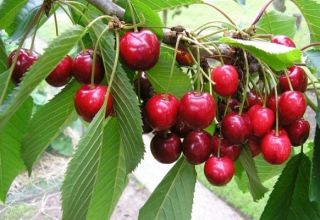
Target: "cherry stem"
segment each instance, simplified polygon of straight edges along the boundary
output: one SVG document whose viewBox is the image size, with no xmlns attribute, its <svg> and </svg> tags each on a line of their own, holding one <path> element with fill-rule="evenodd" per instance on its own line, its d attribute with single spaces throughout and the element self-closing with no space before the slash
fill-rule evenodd
<svg viewBox="0 0 320 220">
<path fill-rule="evenodd" d="M 41 17 L 43 12 L 42 10 L 39 18 L 35 27 L 34 33 L 32 37 L 30 48 L 30 51 L 33 51 L 34 50 L 34 46 L 36 35 L 40 25 Z"/>
<path fill-rule="evenodd" d="M 246 74 L 245 73 L 246 78 L 246 82 L 245 86 L 243 90 L 243 97 L 241 105 L 239 111 L 239 115 L 242 115 L 243 110 L 247 94 L 249 83 L 249 79 L 250 75 L 249 70 L 249 66 L 246 52 L 244 51 L 246 50 L 242 50 L 244 55 L 245 64 Z"/>
<path fill-rule="evenodd" d="M 199 42 L 188 37 L 184 36 L 182 36 L 182 40 L 187 41 L 190 43 L 190 42 L 195 44 L 199 46 L 205 50 L 211 55 L 214 55 L 213 52 Z"/>
<path fill-rule="evenodd" d="M 293 91 L 292 83 L 291 83 L 287 69 L 284 70 L 287 81 L 291 92 L 292 91 Z"/>
<path fill-rule="evenodd" d="M 214 43 L 213 42 L 209 45 L 211 45 L 215 48 L 217 53 L 218 53 L 219 59 L 222 65 L 224 65 L 224 62 L 223 57 L 221 53 L 221 51 L 218 46 Z"/>
<path fill-rule="evenodd" d="M 229 29 L 225 28 L 222 28 L 224 29 L 221 29 L 206 35 L 204 35 L 197 37 L 197 40 L 201 40 L 209 37 L 220 33 L 223 32 L 227 31 Z"/>
<path fill-rule="evenodd" d="M 220 158 L 221 152 L 221 136 L 217 137 L 219 138 L 218 148 L 217 157 Z"/>
<path fill-rule="evenodd" d="M 320 42 L 316 42 L 312 43 L 301 48 L 301 51 L 303 51 L 311 47 L 320 46 Z"/>
<path fill-rule="evenodd" d="M 313 80 L 313 75 L 312 75 L 307 71 L 305 71 L 307 76 L 310 80 L 312 83 L 314 90 L 314 91 L 316 95 L 318 100 L 320 99 L 320 94 L 316 86 L 316 83 L 314 79 Z"/>
<path fill-rule="evenodd" d="M 132 19 L 133 23 L 134 31 L 137 32 L 138 32 L 138 30 L 135 16 L 133 7 L 130 0 L 127 0 L 127 2 L 129 6 Z"/>
<path fill-rule="evenodd" d="M 197 84 L 197 89 L 199 92 L 202 91 L 202 75 L 200 69 L 201 69 L 200 64 L 200 49 L 198 45 L 197 50 L 197 64 L 198 62 L 197 69 L 197 79 L 198 77 Z"/>
<path fill-rule="evenodd" d="M 196 34 L 196 35 L 200 35 L 202 32 L 208 29 L 214 28 L 218 29 L 222 29 L 221 26 L 214 25 L 210 25 L 208 26 L 204 26 L 203 28 L 199 29 L 197 33 Z M 229 30 L 227 28 L 224 29 Z"/>
<path fill-rule="evenodd" d="M 251 27 L 257 24 L 258 22 L 259 21 L 266 10 L 270 5 L 273 1 L 274 0 L 270 0 L 266 2 L 266 3 L 259 12 L 254 19 L 251 25 Z"/>
<path fill-rule="evenodd" d="M 227 114 L 230 103 L 231 96 L 230 98 L 230 95 L 227 99 L 227 104 L 224 112 L 224 116 Z"/>
<path fill-rule="evenodd" d="M 317 112 L 317 105 L 308 97 L 310 96 L 305 95 L 307 102 L 308 106 L 315 112 Z"/>
<path fill-rule="evenodd" d="M 56 36 L 59 36 L 59 30 L 57 18 L 56 12 L 55 10 L 53 14 L 54 16 L 54 20 L 55 26 Z"/>
<path fill-rule="evenodd" d="M 214 5 L 208 2 L 204 1 L 202 1 L 202 5 L 203 4 L 207 5 L 213 8 L 219 12 L 221 14 L 232 24 L 236 26 L 236 23 L 232 20 L 234 19 L 232 19 L 224 12 L 220 9 Z"/>
</svg>

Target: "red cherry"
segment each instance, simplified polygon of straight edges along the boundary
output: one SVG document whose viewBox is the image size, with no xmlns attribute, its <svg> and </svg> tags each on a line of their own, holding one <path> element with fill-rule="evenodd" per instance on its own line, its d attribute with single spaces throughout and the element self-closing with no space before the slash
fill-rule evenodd
<svg viewBox="0 0 320 220">
<path fill-rule="evenodd" d="M 105 96 L 107 92 L 108 88 L 107 86 L 97 85 L 93 85 L 85 84 L 77 91 L 74 98 L 74 102 L 77 113 L 87 122 L 91 122 L 94 117 L 100 109 L 102 106 L 105 100 Z M 106 110 L 106 117 L 111 113 L 113 104 L 113 98 L 111 94 L 109 96 L 107 105 Z"/>
<path fill-rule="evenodd" d="M 184 138 L 188 133 L 192 131 L 192 129 L 183 121 L 179 118 L 178 118 L 177 122 L 175 124 L 171 129 L 171 131 L 178 135 L 180 138 Z"/>
<path fill-rule="evenodd" d="M 304 114 L 306 110 L 307 105 L 305 97 L 303 93 L 296 91 L 287 91 L 280 96 L 279 101 L 279 118 L 282 124 L 283 125 L 287 125 L 301 118 Z"/>
<path fill-rule="evenodd" d="M 139 76 L 135 81 L 134 83 L 136 92 L 139 96 L 140 93 L 140 98 L 143 100 L 147 100 L 151 98 L 154 94 L 154 92 L 151 84 L 147 77 L 147 75 L 145 72 L 141 72 L 139 75 Z"/>
<path fill-rule="evenodd" d="M 293 90 L 303 92 L 305 92 L 307 88 L 308 83 L 308 79 L 306 74 L 304 70 L 300 67 L 298 66 L 294 66 L 289 68 L 288 69 L 288 74 Z M 289 91 L 290 89 L 289 84 L 287 78 L 285 74 L 282 74 L 279 79 L 279 84 L 282 91 Z"/>
<path fill-rule="evenodd" d="M 72 71 L 73 75 L 76 79 L 78 81 L 82 83 L 87 84 L 91 83 L 91 78 L 93 65 L 94 51 L 91 49 L 87 49 L 82 51 L 75 57 L 75 58 L 73 62 Z M 94 82 L 99 84 L 102 80 L 104 75 L 104 68 L 101 57 L 97 54 L 96 57 L 95 67 L 94 74 Z"/>
<path fill-rule="evenodd" d="M 282 35 L 276 35 L 278 36 L 274 36 L 272 39 L 272 43 L 274 43 L 282 45 L 289 47 L 295 48 L 296 46 L 292 39 L 291 40 L 288 36 Z"/>
<path fill-rule="evenodd" d="M 218 156 L 219 145 L 220 143 L 220 156 L 224 157 L 228 157 L 230 159 L 234 161 L 237 160 L 242 150 L 241 145 L 230 144 L 227 140 L 217 135 L 216 135 L 214 136 L 213 136 L 211 141 L 213 148 L 213 155 Z"/>
<path fill-rule="evenodd" d="M 189 92 L 184 95 L 181 100 L 179 111 L 179 115 L 184 122 L 190 127 L 194 129 L 203 129 L 209 126 L 213 120 L 215 116 L 216 105 L 214 100 L 212 96 L 208 93 L 196 92 L 192 91 L 194 92 Z"/>
<path fill-rule="evenodd" d="M 212 70 L 211 74 L 211 78 L 214 83 L 215 81 L 214 90 L 215 92 L 221 96 L 231 96 L 237 91 L 239 78 L 237 70 L 231 65 L 222 65 L 224 66 L 217 67 Z"/>
<path fill-rule="evenodd" d="M 185 137 L 182 145 L 183 147 L 183 152 L 187 160 L 192 164 L 197 165 L 195 164 L 200 164 L 206 161 L 209 157 L 212 151 L 210 140 L 210 136 L 207 132 L 203 131 L 192 131 Z"/>
<path fill-rule="evenodd" d="M 221 124 L 221 130 L 223 137 L 227 139 L 231 144 L 242 144 L 250 134 L 250 130 L 249 129 L 248 124 L 244 118 L 236 113 L 233 112 L 228 114 L 222 119 Z"/>
<path fill-rule="evenodd" d="M 125 63 L 130 69 L 137 70 L 147 70 L 153 67 L 157 62 L 159 57 L 160 51 L 160 45 L 157 37 L 154 33 L 149 30 L 142 30 L 138 32 L 128 32 L 124 34 L 121 38 L 120 43 L 120 55 Z"/>
<path fill-rule="evenodd" d="M 241 104 L 242 103 L 238 100 L 234 98 L 230 98 L 229 100 L 229 104 L 228 107 L 230 110 L 235 112 L 238 111 Z M 226 108 L 227 106 L 226 104 L 222 103 L 220 103 L 219 106 L 219 112 L 221 116 L 223 116 Z"/>
<path fill-rule="evenodd" d="M 183 50 L 179 50 L 177 53 L 176 58 L 177 62 L 182 66 L 192 66 L 194 65 L 194 61 L 191 55 L 187 51 Z"/>
<path fill-rule="evenodd" d="M 60 87 L 65 85 L 70 81 L 72 73 L 72 69 L 73 61 L 72 59 L 68 54 L 58 65 L 47 77 L 46 80 L 49 85 L 56 87 Z"/>
<path fill-rule="evenodd" d="M 179 108 L 179 102 L 175 96 L 168 94 L 160 94 L 154 96 L 150 99 L 148 101 L 146 104 L 145 109 L 147 119 L 150 125 L 154 130 L 159 131 L 163 131 L 171 128 L 175 123 L 176 122 Z"/>
<path fill-rule="evenodd" d="M 288 126 L 284 128 L 287 132 L 290 140 L 293 146 L 300 146 L 305 143 L 309 136 L 310 129 L 310 125 L 308 121 L 303 119 L 299 119 Z"/>
<path fill-rule="evenodd" d="M 254 105 L 263 105 L 262 98 L 258 95 L 257 94 L 255 91 L 250 91 L 247 95 L 247 100 L 248 106 L 249 108 L 253 106 Z"/>
<path fill-rule="evenodd" d="M 259 105 L 255 105 L 250 108 L 249 113 L 250 118 L 251 122 L 253 135 L 260 137 L 265 135 L 266 134 L 271 130 L 275 121 L 275 117 L 274 112 L 270 109 Z"/>
<path fill-rule="evenodd" d="M 18 55 L 17 61 L 15 66 L 11 77 L 14 83 L 16 84 L 20 83 L 23 76 L 29 69 L 33 64 L 39 57 L 39 53 L 38 55 L 36 52 L 25 49 L 20 49 Z M 17 50 L 13 50 L 15 51 L 12 51 L 8 58 L 8 63 L 7 61 L 8 69 L 12 65 L 15 59 L 16 53 L 17 55 Z"/>
<path fill-rule="evenodd" d="M 271 164 L 281 164 L 285 162 L 289 157 L 291 153 L 291 144 L 290 140 L 287 135 L 287 134 L 284 130 L 280 130 L 278 135 L 276 135 L 276 132 L 277 131 L 273 130 L 264 136 L 261 142 L 261 149 L 262 155 L 265 160 Z"/>
<path fill-rule="evenodd" d="M 275 114 L 276 112 L 276 98 L 274 94 L 272 94 L 267 97 L 267 101 L 266 103 L 267 107 L 273 111 Z M 279 97 L 278 98 L 279 100 Z"/>
<path fill-rule="evenodd" d="M 152 139 L 150 145 L 152 154 L 156 160 L 162 163 L 169 164 L 174 162 L 180 157 L 182 149 L 181 145 L 181 141 L 179 137 L 175 134 L 173 133 L 169 133 L 171 134 L 161 135 L 155 135 Z"/>
<path fill-rule="evenodd" d="M 207 179 L 210 183 L 216 186 L 221 186 L 225 185 L 229 182 L 230 182 L 233 176 L 235 171 L 234 162 L 230 159 L 227 157 L 220 157 L 220 158 L 212 156 L 206 162 L 204 168 L 204 172 Z"/>
<path fill-rule="evenodd" d="M 259 137 L 252 136 L 248 138 L 248 146 L 252 155 L 252 157 L 254 157 L 260 154 L 261 150 L 260 144 L 261 140 Z"/>
</svg>

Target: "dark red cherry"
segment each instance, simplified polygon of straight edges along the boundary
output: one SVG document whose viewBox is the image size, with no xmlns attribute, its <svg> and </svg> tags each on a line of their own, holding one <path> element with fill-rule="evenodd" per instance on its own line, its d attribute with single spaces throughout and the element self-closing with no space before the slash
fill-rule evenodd
<svg viewBox="0 0 320 220">
<path fill-rule="evenodd" d="M 295 48 L 296 46 L 292 39 L 291 40 L 288 36 L 282 35 L 276 35 L 278 36 L 274 36 L 272 39 L 272 43 L 274 43 L 282 45 L 289 47 Z"/>
<path fill-rule="evenodd" d="M 234 161 L 237 160 L 240 154 L 242 149 L 241 145 L 231 144 L 225 139 L 216 135 L 214 135 L 211 140 L 212 145 L 213 149 L 213 154 L 214 156 L 218 156 L 219 144 L 220 146 L 220 156 L 223 157 L 227 157 L 232 160 Z"/>
<path fill-rule="evenodd" d="M 101 108 L 105 100 L 105 96 L 107 92 L 108 88 L 107 86 L 97 85 L 92 85 L 84 84 L 76 93 L 74 99 L 75 108 L 79 116 L 81 116 L 85 121 L 90 122 L 91 122 L 94 117 Z M 106 117 L 112 112 L 113 100 L 113 98 L 111 94 L 109 96 L 107 105 L 106 110 Z"/>
<path fill-rule="evenodd" d="M 285 129 L 293 146 L 300 146 L 305 143 L 309 136 L 310 129 L 310 125 L 308 121 L 303 119 L 299 119 L 291 124 L 289 126 L 285 127 Z"/>
<path fill-rule="evenodd" d="M 36 52 L 25 49 L 20 49 L 18 55 L 17 61 L 13 71 L 12 76 L 11 76 L 14 83 L 16 84 L 20 83 L 23 76 L 29 69 L 33 64 L 39 57 L 39 56 Z M 7 65 L 8 65 L 8 69 L 12 65 L 15 59 L 17 52 L 17 50 L 13 50 L 15 51 L 12 51 L 8 58 Z"/>
<path fill-rule="evenodd" d="M 184 95 L 181 100 L 179 111 L 179 115 L 181 119 L 182 120 L 190 127 L 194 129 L 203 129 L 209 126 L 213 120 L 215 116 L 216 106 L 215 102 L 213 98 L 209 93 L 202 92 L 198 92 L 192 91 L 194 92 L 189 92 Z"/>
<path fill-rule="evenodd" d="M 250 131 L 247 123 L 244 118 L 236 113 L 233 112 L 228 114 L 222 119 L 221 124 L 221 130 L 223 137 L 233 144 L 242 144 L 248 137 L 250 135 Z"/>
<path fill-rule="evenodd" d="M 144 71 L 142 70 L 147 70 L 153 67 L 157 62 L 159 57 L 160 51 L 160 45 L 157 37 L 154 33 L 149 30 L 142 30 L 138 32 L 128 32 L 124 34 L 121 38 L 120 43 L 120 55 L 125 63 L 130 69 Z"/>
<path fill-rule="evenodd" d="M 230 98 L 229 101 L 229 103 L 228 107 L 230 111 L 234 111 L 234 112 L 238 111 L 241 104 L 241 103 L 238 99 L 234 98 Z M 219 105 L 219 112 L 221 116 L 223 116 L 227 106 L 227 104 L 221 103 Z"/>
<path fill-rule="evenodd" d="M 177 53 L 176 58 L 177 62 L 182 66 L 192 66 L 194 65 L 194 61 L 191 55 L 187 51 L 180 49 Z"/>
<path fill-rule="evenodd" d="M 261 145 L 261 149 L 262 155 L 265 160 L 271 164 L 281 164 L 285 162 L 289 157 L 291 153 L 291 143 L 289 138 L 284 130 L 280 130 L 278 135 L 277 135 L 275 130 L 272 130 L 266 135 L 262 138 Z"/>
<path fill-rule="evenodd" d="M 184 138 L 188 133 L 192 131 L 192 129 L 182 120 L 178 117 L 178 119 L 174 126 L 171 129 L 171 131 L 178 135 L 180 138 Z"/>
<path fill-rule="evenodd" d="M 250 136 L 248 139 L 248 146 L 250 151 L 252 155 L 252 157 L 254 157 L 260 154 L 261 150 L 260 144 L 261 140 L 261 138 L 253 136 Z"/>
<path fill-rule="evenodd" d="M 154 94 L 154 91 L 150 82 L 147 77 L 147 76 L 146 72 L 140 72 L 139 75 L 139 77 L 134 81 L 136 93 L 139 95 L 142 100 L 147 100 L 151 98 Z"/>
<path fill-rule="evenodd" d="M 91 78 L 93 65 L 94 51 L 91 49 L 87 49 L 82 51 L 74 58 L 72 69 L 73 76 L 74 76 L 76 80 L 82 83 L 87 84 L 91 83 Z M 100 83 L 102 80 L 104 76 L 104 68 L 101 57 L 100 57 L 97 53 L 96 58 L 94 73 L 94 83 Z"/>
<path fill-rule="evenodd" d="M 72 59 L 68 54 L 58 65 L 47 77 L 46 80 L 49 85 L 56 87 L 60 87 L 66 85 L 70 80 L 72 76 L 72 69 L 73 61 Z"/>
<path fill-rule="evenodd" d="M 231 96 L 237 91 L 239 78 L 237 70 L 231 65 L 222 65 L 224 66 L 217 67 L 212 70 L 211 74 L 211 78 L 214 83 L 215 81 L 214 90 L 215 92 L 221 96 Z"/>
<path fill-rule="evenodd" d="M 197 165 L 195 164 L 200 164 L 206 161 L 209 157 L 212 152 L 212 149 L 210 141 L 210 136 L 207 132 L 203 131 L 192 131 L 185 137 L 182 145 L 183 147 L 183 152 L 187 160 L 192 164 Z"/>
<path fill-rule="evenodd" d="M 249 108 L 253 106 L 254 105 L 263 105 L 263 102 L 261 96 L 260 96 L 254 91 L 250 91 L 249 93 L 248 91 L 247 98 L 247 103 Z"/>
<path fill-rule="evenodd" d="M 274 94 L 270 94 L 267 98 L 267 102 L 266 103 L 267 107 L 273 111 L 275 114 L 276 112 L 276 98 Z M 279 100 L 279 97 L 278 98 Z"/>
<path fill-rule="evenodd" d="M 308 83 L 308 79 L 306 74 L 304 70 L 301 67 L 297 66 L 291 66 L 293 67 L 288 68 L 288 74 L 293 90 L 296 91 L 305 92 L 307 88 Z M 290 90 L 289 83 L 285 74 L 284 72 L 280 77 L 279 80 L 279 84 L 282 91 L 288 91 Z"/>
<path fill-rule="evenodd" d="M 255 105 L 250 108 L 249 113 L 250 118 L 251 122 L 253 136 L 254 135 L 259 137 L 263 136 L 269 132 L 272 128 L 275 121 L 275 117 L 274 112 L 270 109 L 259 105 Z"/>
<path fill-rule="evenodd" d="M 150 145 L 152 154 L 156 160 L 162 163 L 169 164 L 174 162 L 180 157 L 182 149 L 181 142 L 180 138 L 175 134 L 173 133 L 169 133 L 171 134 L 164 134 L 166 135 L 159 134 L 154 136 L 151 141 Z"/>
<path fill-rule="evenodd" d="M 279 118 L 282 125 L 286 125 L 290 124 L 299 119 L 302 118 L 306 110 L 307 105 L 306 100 L 304 94 L 298 91 L 287 91 L 280 96 L 279 101 Z"/>
<path fill-rule="evenodd" d="M 154 96 L 146 102 L 145 111 L 147 120 L 152 128 L 157 131 L 163 131 L 171 128 L 175 123 L 176 122 L 179 108 L 179 102 L 175 96 L 168 94 L 160 94 Z"/>
<path fill-rule="evenodd" d="M 230 159 L 227 157 L 220 157 L 220 158 L 212 156 L 206 162 L 204 168 L 204 172 L 207 179 L 210 183 L 216 186 L 221 186 L 225 185 L 229 182 L 230 182 L 233 176 L 235 171 L 234 162 Z"/>
</svg>

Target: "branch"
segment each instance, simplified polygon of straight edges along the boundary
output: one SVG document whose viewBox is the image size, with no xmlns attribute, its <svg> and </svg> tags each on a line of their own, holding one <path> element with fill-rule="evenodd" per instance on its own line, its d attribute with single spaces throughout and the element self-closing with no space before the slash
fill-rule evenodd
<svg viewBox="0 0 320 220">
<path fill-rule="evenodd" d="M 113 3 L 112 1 L 108 0 L 88 0 L 86 1 L 90 3 L 93 5 L 103 12 L 104 14 L 109 15 L 116 15 L 119 19 L 123 19 L 124 17 L 125 10 L 119 6 Z"/>
</svg>

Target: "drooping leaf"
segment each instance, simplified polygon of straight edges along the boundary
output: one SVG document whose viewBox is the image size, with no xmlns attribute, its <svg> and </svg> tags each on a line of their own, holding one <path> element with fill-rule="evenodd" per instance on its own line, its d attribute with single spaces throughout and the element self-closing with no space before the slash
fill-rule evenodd
<svg viewBox="0 0 320 220">
<path fill-rule="evenodd" d="M 294 2 L 298 8 L 299 8 L 305 19 L 309 28 L 311 42 L 319 42 L 320 40 L 320 22 L 319 24 L 320 16 L 320 3 L 319 1 L 311 0 L 292 0 L 293 4 Z"/>
<path fill-rule="evenodd" d="M 259 41 L 249 41 L 237 39 L 227 38 L 229 37 L 222 37 L 220 41 L 227 44 L 244 49 L 254 56 L 258 58 L 277 71 L 283 70 L 287 67 L 292 66 L 296 62 L 300 62 L 302 57 L 300 49 L 292 48 L 272 43 Z"/>
<path fill-rule="evenodd" d="M 20 143 L 27 126 L 32 110 L 32 101 L 30 96 L 27 101 L 23 104 L 13 117 L 9 120 L 5 127 L 2 128 L 0 132 L 0 198 L 3 202 L 5 201 L 7 192 L 12 182 L 16 176 L 22 172 L 25 168 L 20 152 L 21 148 L 21 144 Z"/>
<path fill-rule="evenodd" d="M 157 64 L 151 69 L 147 71 L 147 76 L 156 92 L 161 93 L 168 92 L 178 97 L 182 97 L 186 91 L 191 90 L 191 78 L 180 69 L 176 65 L 173 71 L 171 81 L 170 78 L 170 74 L 173 58 L 172 51 L 170 54 L 170 51 L 162 48 L 159 60 Z"/>
<path fill-rule="evenodd" d="M 320 131 L 319 124 L 317 124 L 316 127 L 316 129 L 314 141 L 314 145 L 312 161 L 311 167 L 310 184 L 309 197 L 310 201 L 319 202 L 320 202 L 320 187 L 319 189 L 320 183 Z M 318 115 L 320 113 L 319 111 Z"/>
<path fill-rule="evenodd" d="M 139 215 L 139 220 L 160 220 L 164 219 L 177 220 L 190 220 L 191 218 L 192 205 L 194 190 L 196 179 L 196 173 L 194 167 L 187 162 L 184 158 L 181 158 L 163 179 L 154 191 L 148 200 L 145 204 L 140 210 Z"/>
<path fill-rule="evenodd" d="M 0 127 L 4 125 L 5 123 L 26 100 L 28 96 L 36 87 L 40 82 L 44 80 L 49 73 L 53 70 L 64 57 L 80 39 L 83 33 L 83 28 L 79 26 L 75 26 L 55 39 L 45 51 L 45 52 L 39 59 L 30 69 L 26 74 L 19 86 L 13 91 L 0 108 Z"/>
<path fill-rule="evenodd" d="M 1 16 L 0 23 L 0 29 L 4 29 L 10 25 L 13 21 L 16 15 L 20 10 L 27 2 L 27 0 L 3 0 L 1 4 L 0 5 L 0 18 Z"/>
<path fill-rule="evenodd" d="M 265 34 L 284 35 L 288 36 L 291 38 L 295 37 L 294 36 L 296 31 L 296 26 L 295 28 L 296 21 L 295 17 L 291 16 L 288 16 L 278 12 L 274 11 L 270 11 L 270 12 L 264 14 L 259 21 L 256 26 L 257 26 L 257 33 Z"/>
<path fill-rule="evenodd" d="M 75 93 L 80 86 L 80 84 L 75 81 L 73 81 L 49 102 L 46 104 L 40 107 L 34 115 L 28 126 L 27 132 L 25 134 L 22 141 L 22 156 L 25 163 L 30 173 L 33 165 L 38 158 L 49 145 L 59 134 L 63 128 L 71 122 L 75 117 L 75 113 L 73 99 Z"/>
<path fill-rule="evenodd" d="M 306 58 L 306 64 L 309 70 L 314 74 L 319 77 L 320 77 L 320 50 L 316 49 L 312 49 L 305 52 Z"/>
<path fill-rule="evenodd" d="M 0 71 L 1 73 L 5 71 L 6 69 L 7 71 L 7 55 L 5 45 L 2 38 L 1 37 L 0 35 Z"/>
<path fill-rule="evenodd" d="M 256 169 L 254 161 L 251 155 L 251 153 L 247 147 L 244 147 L 240 155 L 239 160 L 247 175 L 249 182 L 249 189 L 254 201 L 261 199 L 268 190 L 266 187 L 264 187 L 257 173 L 257 169 Z"/>
<path fill-rule="evenodd" d="M 308 157 L 302 153 L 293 157 L 287 164 L 274 187 L 260 220 L 268 220 L 272 219 L 275 220 L 285 219 L 296 220 L 306 219 L 311 220 L 315 220 L 320 218 L 320 212 L 318 204 L 313 202 L 310 202 L 308 197 L 309 185 L 308 183 L 310 175 L 310 161 Z"/>
</svg>

